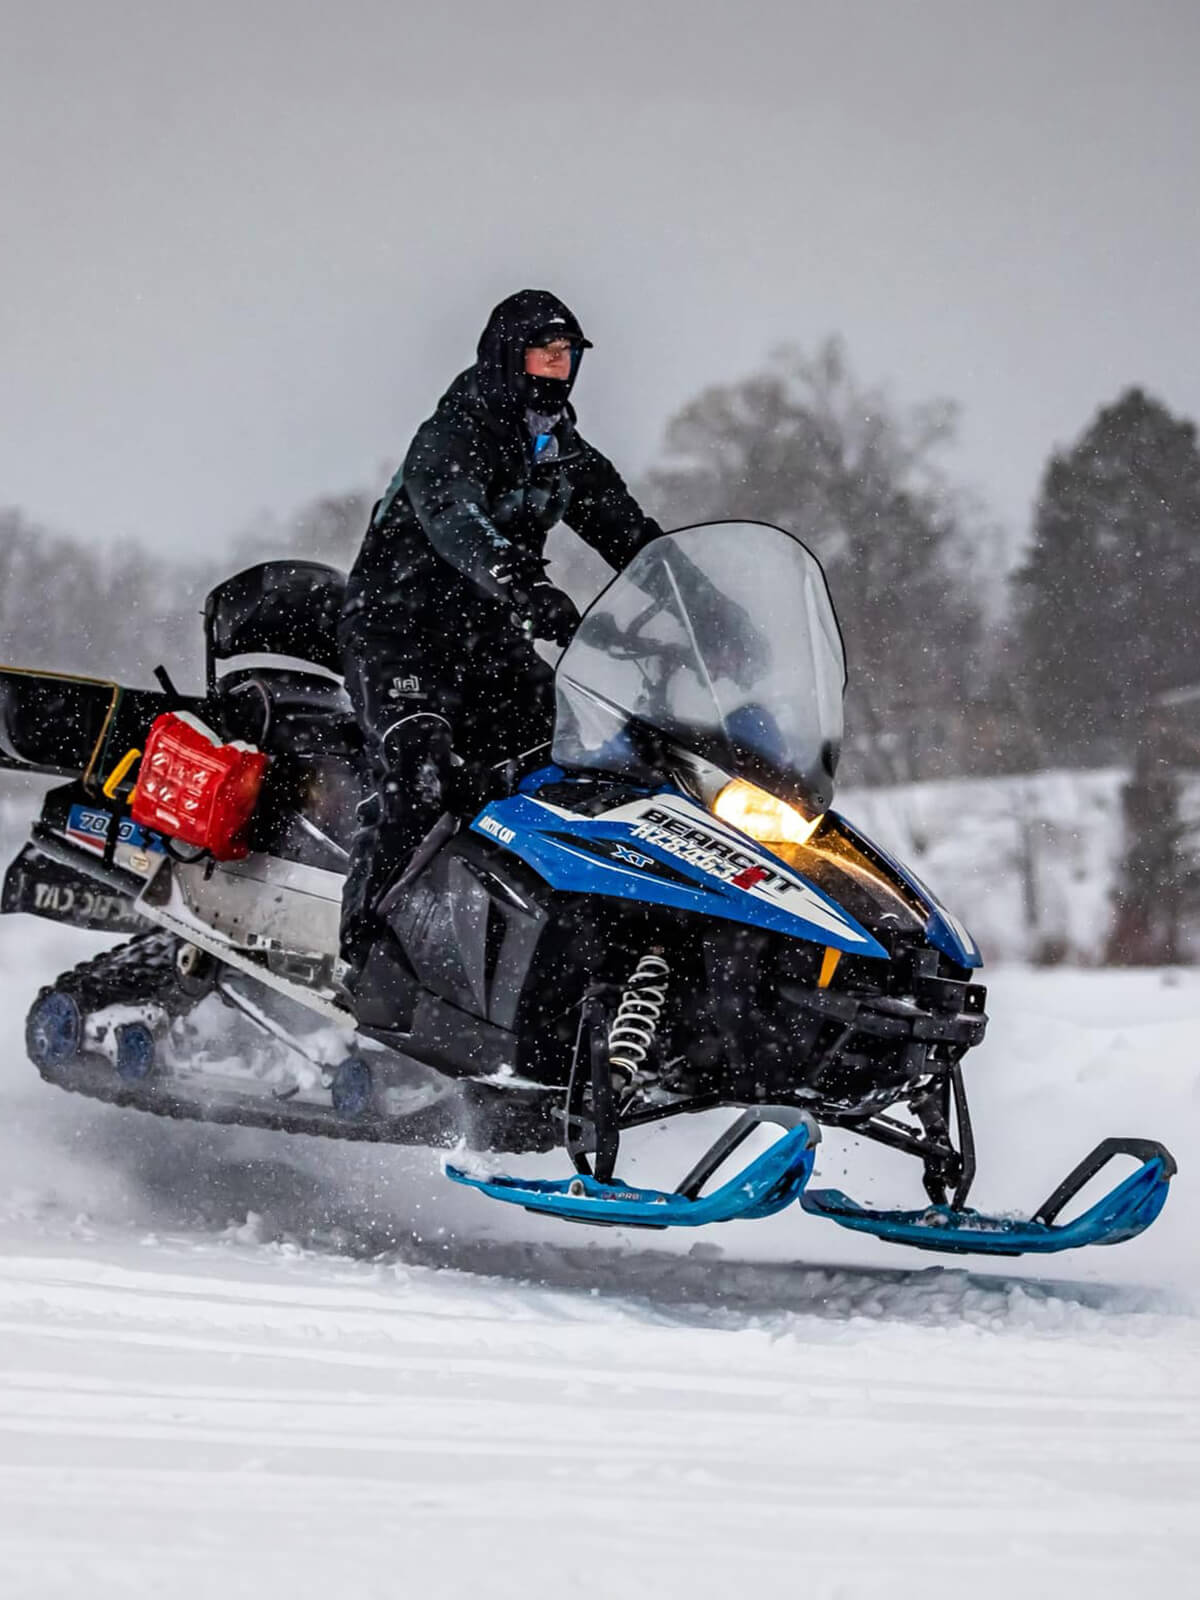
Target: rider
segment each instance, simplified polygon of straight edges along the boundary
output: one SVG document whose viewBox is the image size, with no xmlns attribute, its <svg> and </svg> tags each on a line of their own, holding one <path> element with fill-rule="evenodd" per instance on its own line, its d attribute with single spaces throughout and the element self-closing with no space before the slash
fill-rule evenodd
<svg viewBox="0 0 1200 1600">
<path fill-rule="evenodd" d="M 454 380 L 431 417 L 420 426 L 400 470 L 376 508 L 349 580 L 340 633 L 348 688 L 364 737 L 376 790 L 360 811 L 342 910 L 342 954 L 352 974 L 362 965 L 375 933 L 374 907 L 383 890 L 441 814 L 454 806 L 451 751 L 474 768 L 529 753 L 549 740 L 553 724 L 553 673 L 532 648 L 538 638 L 566 645 L 580 617 L 569 596 L 546 580 L 543 550 L 547 532 L 562 520 L 618 569 L 661 529 L 637 505 L 613 465 L 577 433 L 569 397 L 588 341 L 572 311 L 546 291 L 522 290 L 496 306 L 479 341 L 476 363 Z"/>
</svg>

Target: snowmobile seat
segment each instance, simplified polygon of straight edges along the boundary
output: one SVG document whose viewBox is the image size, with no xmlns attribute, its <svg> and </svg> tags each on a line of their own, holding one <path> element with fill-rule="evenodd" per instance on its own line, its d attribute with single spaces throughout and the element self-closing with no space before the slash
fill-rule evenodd
<svg viewBox="0 0 1200 1600">
<path fill-rule="evenodd" d="M 288 668 L 250 667 L 232 670 L 218 679 L 216 700 L 223 737 L 243 740 L 271 754 L 315 754 L 354 757 L 361 749 L 361 734 L 347 694 L 341 683 L 325 675 Z"/>
</svg>

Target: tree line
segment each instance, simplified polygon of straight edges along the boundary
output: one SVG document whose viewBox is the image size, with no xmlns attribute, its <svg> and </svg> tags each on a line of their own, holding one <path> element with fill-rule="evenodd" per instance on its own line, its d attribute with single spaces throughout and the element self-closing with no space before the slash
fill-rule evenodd
<svg viewBox="0 0 1200 1600">
<path fill-rule="evenodd" d="M 1200 462 L 1195 425 L 1134 387 L 1100 410 L 1073 445 L 1049 455 L 1024 559 L 1006 574 L 999 532 L 941 464 L 954 437 L 955 413 L 946 403 L 901 410 L 878 388 L 863 387 L 853 376 L 840 343 L 832 340 L 814 357 L 781 350 L 763 373 L 701 394 L 668 425 L 665 459 L 649 476 L 650 499 L 670 521 L 744 515 L 782 523 L 810 543 L 824 562 L 846 636 L 851 680 L 846 714 L 854 776 L 871 781 L 1120 762 L 1164 701 L 1200 683 Z"/>
<path fill-rule="evenodd" d="M 781 524 L 808 542 L 824 562 L 845 634 L 850 671 L 844 772 L 847 780 L 873 782 L 1127 761 L 1148 727 L 1162 724 L 1200 678 L 1200 464 L 1195 425 L 1135 387 L 1100 409 L 1073 444 L 1048 457 L 1025 558 L 1006 573 L 1000 533 L 944 466 L 955 435 L 955 409 L 944 402 L 903 408 L 883 388 L 858 381 L 839 340 L 831 340 L 813 354 L 784 348 L 751 377 L 707 388 L 670 420 L 659 461 L 634 489 L 668 527 L 717 518 L 760 519 Z M 375 497 L 366 490 L 317 500 L 289 520 L 253 526 L 220 561 L 180 562 L 133 544 L 99 550 L 81 538 L 49 532 L 16 510 L 0 511 L 0 660 L 146 682 L 160 660 L 184 681 L 200 681 L 200 608 L 212 582 L 251 561 L 289 553 L 350 564 Z M 583 599 L 603 579 L 586 552 L 558 542 L 567 584 Z"/>
</svg>

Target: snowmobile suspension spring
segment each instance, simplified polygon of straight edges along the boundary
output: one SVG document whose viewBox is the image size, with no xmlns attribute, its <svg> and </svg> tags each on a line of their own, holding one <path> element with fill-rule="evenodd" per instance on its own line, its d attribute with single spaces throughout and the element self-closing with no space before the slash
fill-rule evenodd
<svg viewBox="0 0 1200 1600">
<path fill-rule="evenodd" d="M 635 1078 L 650 1052 L 665 1005 L 670 969 L 668 962 L 659 954 L 645 953 L 628 979 L 609 1033 L 609 1056 L 612 1069 Z"/>
</svg>

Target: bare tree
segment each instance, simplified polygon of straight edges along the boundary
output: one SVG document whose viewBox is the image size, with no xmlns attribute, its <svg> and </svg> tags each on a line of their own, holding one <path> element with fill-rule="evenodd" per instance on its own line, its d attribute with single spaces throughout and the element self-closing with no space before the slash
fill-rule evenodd
<svg viewBox="0 0 1200 1600">
<path fill-rule="evenodd" d="M 971 737 L 963 701 L 984 694 L 983 611 L 974 593 L 983 542 L 978 511 L 946 480 L 939 455 L 954 436 L 955 410 L 943 401 L 901 411 L 882 388 L 859 386 L 849 368 L 842 343 L 832 338 L 811 358 L 791 346 L 775 352 L 767 369 L 743 381 L 707 389 L 679 413 L 668 426 L 664 461 L 649 474 L 644 491 L 652 506 L 672 525 L 724 518 L 767 521 L 784 526 L 811 546 L 825 565 L 845 634 L 850 666 L 848 709 L 852 752 L 863 778 L 892 782 L 965 762 Z"/>
</svg>

